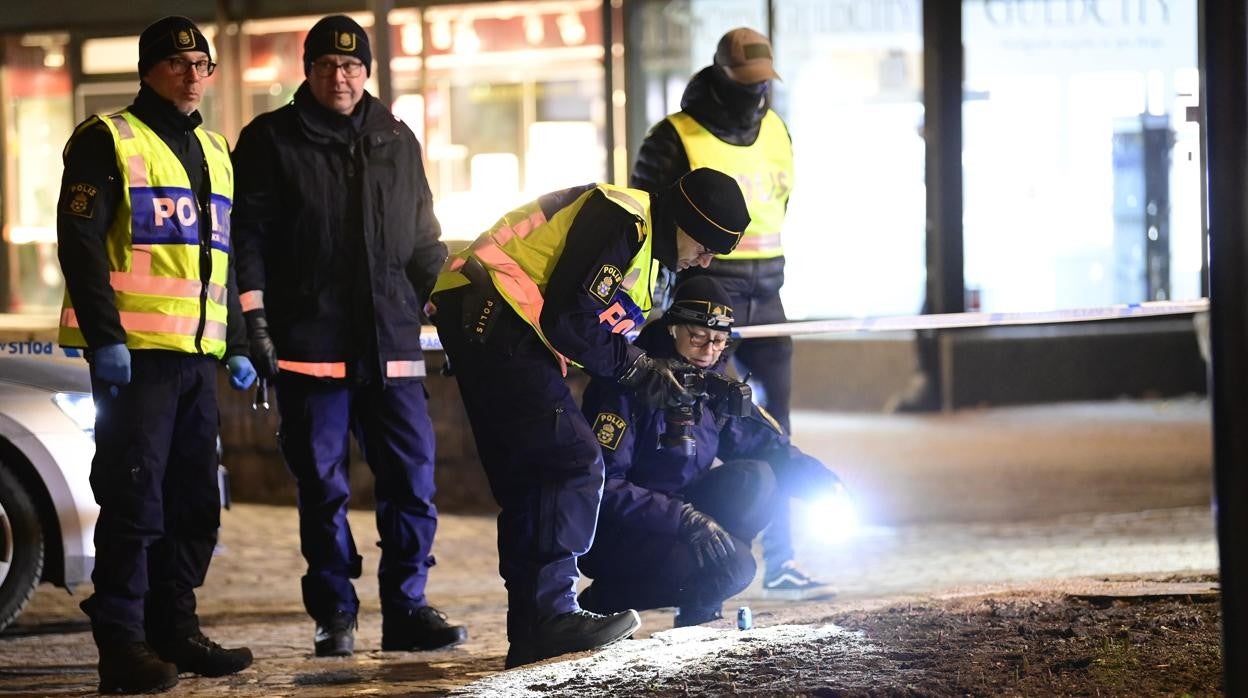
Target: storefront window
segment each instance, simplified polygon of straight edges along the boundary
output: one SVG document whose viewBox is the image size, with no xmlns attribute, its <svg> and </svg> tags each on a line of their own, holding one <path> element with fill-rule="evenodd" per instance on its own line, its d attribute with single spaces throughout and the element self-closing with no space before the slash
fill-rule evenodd
<svg viewBox="0 0 1248 698">
<path fill-rule="evenodd" d="M 1196 1 L 1055 3 L 1038 0 L 964 3 L 967 100 L 964 105 L 964 162 L 965 280 L 986 311 L 1023 311 L 1200 297 L 1201 243 L 1199 133 L 1196 124 L 1187 122 L 1187 107 L 1195 105 L 1198 91 Z"/>
<path fill-rule="evenodd" d="M 918 312 L 921 305 L 924 280 L 924 156 L 921 136 L 921 37 L 918 2 L 829 2 L 825 0 L 775 0 L 772 38 L 776 69 L 783 79 L 773 83 L 773 107 L 785 119 L 794 142 L 796 181 L 784 227 L 786 281 L 781 293 L 790 318 Z M 639 85 L 630 90 L 630 97 L 643 103 L 629 108 L 635 150 L 648 127 L 679 108 L 681 96 L 690 77 L 712 61 L 718 39 L 729 29 L 745 25 L 767 33 L 768 6 L 765 0 L 666 0 L 641 4 L 630 21 L 632 61 Z"/>
<path fill-rule="evenodd" d="M 424 133 L 427 169 L 445 239 L 470 240 L 491 225 L 504 211 L 553 189 L 604 180 L 606 171 L 605 112 L 601 11 L 600 0 L 561 0 L 541 3 L 507 2 L 436 6 L 425 10 L 422 17 L 399 22 L 392 16 L 397 39 L 393 65 L 396 103 L 420 95 L 425 114 Z M 402 58 L 423 48 L 424 64 Z M 419 90 L 421 69 L 425 77 L 424 90 Z"/>
<path fill-rule="evenodd" d="M 8 306 L 0 311 L 23 313 L 55 313 L 60 307 L 63 285 L 56 253 L 55 209 L 60 188 L 61 150 L 74 125 L 71 85 L 65 54 L 68 37 L 59 33 L 4 37 L 4 65 L 0 75 L 0 100 L 3 104 L 3 125 L 5 137 L 4 190 L 4 242 L 8 249 L 9 269 L 0 278 L 8 278 Z"/>
<path fill-rule="evenodd" d="M 783 79 L 775 84 L 777 100 L 794 142 L 795 183 L 784 228 L 787 279 L 781 293 L 789 318 L 910 314 L 921 310 L 925 284 L 925 229 L 924 144 L 922 138 L 922 49 L 921 10 L 919 1 L 828 2 L 824 0 L 776 0 L 774 43 L 777 70 Z"/>
</svg>

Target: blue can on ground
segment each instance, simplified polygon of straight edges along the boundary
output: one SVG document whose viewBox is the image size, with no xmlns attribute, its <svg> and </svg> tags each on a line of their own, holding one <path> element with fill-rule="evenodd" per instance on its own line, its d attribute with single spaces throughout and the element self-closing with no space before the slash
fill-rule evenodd
<svg viewBox="0 0 1248 698">
<path fill-rule="evenodd" d="M 748 606 L 741 606 L 737 612 L 737 626 L 739 630 L 747 630 L 752 628 L 753 626 L 752 612 Z"/>
</svg>

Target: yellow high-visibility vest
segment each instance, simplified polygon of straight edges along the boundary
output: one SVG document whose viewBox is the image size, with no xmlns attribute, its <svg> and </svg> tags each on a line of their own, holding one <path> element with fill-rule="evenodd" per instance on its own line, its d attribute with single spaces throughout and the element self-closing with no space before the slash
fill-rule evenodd
<svg viewBox="0 0 1248 698">
<path fill-rule="evenodd" d="M 658 261 L 653 259 L 649 194 L 642 191 L 599 183 L 578 196 L 548 219 L 537 201 L 526 204 L 504 215 L 492 228 L 481 235 L 465 250 L 449 258 L 438 278 L 433 293 L 467 285 L 470 281 L 459 271 L 470 257 L 479 261 L 488 272 L 497 291 L 561 362 L 569 361 L 552 346 L 541 328 L 540 319 L 548 280 L 565 247 L 568 232 L 586 200 L 596 192 L 602 192 L 607 199 L 634 215 L 641 247 L 623 270 L 605 265 L 590 291 L 604 302 L 604 310 L 598 314 L 600 322 L 612 332 L 623 333 L 640 326 L 652 308 L 652 294 L 658 275 Z"/>
<path fill-rule="evenodd" d="M 105 124 L 114 140 L 123 193 L 106 236 L 106 250 L 115 300 L 129 349 L 160 349 L 223 357 L 226 350 L 227 290 L 233 176 L 227 141 L 220 135 L 196 127 L 195 133 L 202 147 L 210 179 L 211 270 L 208 283 L 201 281 L 199 203 L 183 165 L 156 132 L 127 110 L 84 122 L 75 135 L 99 121 Z M 62 346 L 87 347 L 68 290 L 64 297 L 58 341 Z"/>
<path fill-rule="evenodd" d="M 775 112 L 768 109 L 762 120 L 757 140 L 751 145 L 735 145 L 722 141 L 685 112 L 679 112 L 668 116 L 684 146 L 691 168 L 708 167 L 724 172 L 737 180 L 745 199 L 751 220 L 739 244 L 730 254 L 717 256 L 724 259 L 760 259 L 782 256 L 781 232 L 788 200 L 795 179 L 792 147 L 785 124 Z"/>
</svg>

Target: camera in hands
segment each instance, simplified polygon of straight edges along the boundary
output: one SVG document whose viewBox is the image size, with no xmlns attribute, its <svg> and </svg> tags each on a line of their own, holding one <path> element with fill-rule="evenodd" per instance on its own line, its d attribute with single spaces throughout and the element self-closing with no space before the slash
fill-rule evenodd
<svg viewBox="0 0 1248 698">
<path fill-rule="evenodd" d="M 693 429 L 700 422 L 703 408 L 708 408 L 719 417 L 743 417 L 749 414 L 752 404 L 752 390 L 749 385 L 713 371 L 704 370 L 689 364 L 673 366 L 673 374 L 685 391 L 685 395 L 675 395 L 664 410 L 664 418 L 667 427 L 666 431 L 660 438 L 660 445 L 666 449 L 672 449 L 684 456 L 696 455 L 697 449 Z"/>
</svg>

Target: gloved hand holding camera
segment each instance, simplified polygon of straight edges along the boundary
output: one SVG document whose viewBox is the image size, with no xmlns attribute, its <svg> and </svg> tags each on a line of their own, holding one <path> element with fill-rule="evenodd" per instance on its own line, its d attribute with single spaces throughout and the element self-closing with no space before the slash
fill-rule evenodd
<svg viewBox="0 0 1248 698">
<path fill-rule="evenodd" d="M 693 403 L 694 398 L 684 387 L 674 373 L 673 369 L 685 363 L 677 359 L 667 359 L 655 358 L 643 353 L 618 381 L 623 385 L 631 389 L 652 409 L 660 409 L 676 405 Z"/>
<path fill-rule="evenodd" d="M 692 547 L 699 567 L 703 567 L 709 564 L 720 564 L 726 561 L 735 550 L 735 545 L 730 534 L 709 515 L 699 511 L 686 502 L 681 509 L 678 537 Z"/>
<path fill-rule="evenodd" d="M 260 309 L 244 313 L 247 325 L 251 360 L 257 373 L 265 379 L 272 379 L 278 372 L 278 362 L 276 350 L 269 333 L 269 328 L 264 311 Z"/>
</svg>

